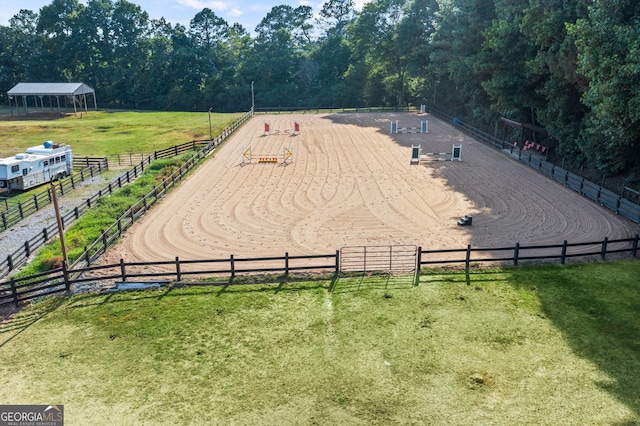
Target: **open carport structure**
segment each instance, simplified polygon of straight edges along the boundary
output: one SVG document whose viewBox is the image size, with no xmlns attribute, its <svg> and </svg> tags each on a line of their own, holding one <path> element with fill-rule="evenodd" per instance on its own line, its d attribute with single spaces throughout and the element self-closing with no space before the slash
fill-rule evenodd
<svg viewBox="0 0 640 426">
<path fill-rule="evenodd" d="M 45 97 L 48 101 L 48 107 L 52 110 L 56 109 L 61 112 L 60 96 L 62 97 L 64 108 L 68 107 L 67 100 L 70 100 L 73 105 L 74 114 L 77 114 L 78 109 L 88 112 L 88 105 L 87 98 L 92 96 L 94 109 L 97 109 L 97 103 L 94 89 L 83 83 L 77 82 L 72 83 L 19 83 L 7 92 L 12 114 L 15 105 L 16 111 L 24 111 L 25 114 L 29 113 L 29 100 L 33 98 L 33 105 L 35 110 L 42 111 L 45 109 Z"/>
</svg>

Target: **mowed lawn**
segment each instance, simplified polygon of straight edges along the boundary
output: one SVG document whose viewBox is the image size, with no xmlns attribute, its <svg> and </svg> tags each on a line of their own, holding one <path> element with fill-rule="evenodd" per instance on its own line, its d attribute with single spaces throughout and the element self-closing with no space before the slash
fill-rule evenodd
<svg viewBox="0 0 640 426">
<path fill-rule="evenodd" d="M 603 425 L 640 423 L 640 262 L 634 261 L 564 266 L 542 266 L 473 271 L 468 277 L 462 272 L 437 272 L 421 275 L 418 286 L 412 286 L 412 277 L 354 277 L 315 281 L 217 287 L 165 288 L 157 290 L 72 296 L 39 301 L 0 326 L 0 404 L 64 404 L 66 425 L 213 424 L 297 425 L 492 424 Z"/>
<path fill-rule="evenodd" d="M 147 153 L 196 140 L 208 140 L 211 132 L 214 137 L 240 117 L 241 113 L 220 114 L 204 112 L 176 112 L 106 111 L 92 111 L 88 113 L 47 119 L 21 116 L 0 116 L 0 135 L 2 142 L 0 149 L 0 157 L 8 157 L 24 151 L 28 147 L 39 145 L 48 140 L 71 145 L 76 156 L 104 156 L 131 153 Z"/>
</svg>

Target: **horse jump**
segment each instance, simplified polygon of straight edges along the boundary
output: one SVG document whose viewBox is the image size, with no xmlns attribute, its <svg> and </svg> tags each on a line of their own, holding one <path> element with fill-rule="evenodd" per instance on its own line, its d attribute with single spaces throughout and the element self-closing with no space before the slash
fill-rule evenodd
<svg viewBox="0 0 640 426">
<path fill-rule="evenodd" d="M 293 156 L 292 147 L 284 147 L 282 154 L 269 154 L 263 155 L 253 154 L 250 146 L 243 149 L 242 160 L 242 164 L 265 163 L 274 163 L 289 164 L 293 162 Z"/>
<path fill-rule="evenodd" d="M 271 129 L 270 121 L 264 121 L 264 131 L 263 135 L 270 135 L 283 133 L 290 134 L 294 136 L 300 133 L 300 122 L 293 122 L 293 128 L 289 129 Z"/>
<path fill-rule="evenodd" d="M 391 134 L 406 133 L 428 133 L 428 121 L 424 120 L 420 123 L 420 127 L 416 127 L 398 128 L 398 120 L 395 121 L 391 121 L 391 125 L 390 132 Z"/>
<path fill-rule="evenodd" d="M 420 145 L 411 145 L 411 155 L 410 164 L 419 164 L 422 160 L 422 162 L 431 161 L 462 161 L 461 158 L 462 145 L 457 145 L 453 144 L 451 152 L 427 152 L 423 153 Z M 449 156 L 450 154 L 450 158 L 440 158 L 437 156 Z M 425 155 L 427 158 L 421 158 Z M 429 157 L 437 157 L 435 158 L 428 158 Z"/>
</svg>

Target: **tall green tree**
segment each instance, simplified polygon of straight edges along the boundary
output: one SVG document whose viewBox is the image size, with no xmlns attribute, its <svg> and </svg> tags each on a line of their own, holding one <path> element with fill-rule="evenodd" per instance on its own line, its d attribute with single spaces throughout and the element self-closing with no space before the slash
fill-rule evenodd
<svg viewBox="0 0 640 426">
<path fill-rule="evenodd" d="M 640 4 L 633 0 L 599 0 L 590 5 L 588 17 L 577 20 L 576 24 L 570 27 L 571 33 L 575 36 L 579 59 L 578 71 L 590 80 L 588 87 L 581 100 L 591 109 L 586 123 L 587 131 L 582 143 L 584 152 L 606 173 L 616 174 L 626 170 L 635 170 L 636 179 L 640 179 Z"/>
<path fill-rule="evenodd" d="M 343 38 L 346 34 L 346 26 L 355 19 L 354 0 L 329 0 L 324 3 L 320 13 L 319 23 L 328 38 L 335 37 Z"/>
<path fill-rule="evenodd" d="M 197 104 L 202 109 L 207 109 L 207 104 L 211 103 L 213 94 L 224 90 L 225 83 L 221 69 L 228 65 L 226 61 L 227 57 L 227 42 L 229 35 L 229 25 L 225 20 L 217 16 L 212 10 L 205 8 L 191 20 L 188 33 L 196 53 L 195 67 L 190 71 L 195 74 L 192 83 L 196 88 L 202 87 Z"/>
<path fill-rule="evenodd" d="M 486 121 L 489 97 L 481 84 L 490 77 L 489 70 L 477 67 L 485 40 L 484 32 L 496 17 L 493 0 L 453 0 L 439 2 L 439 9 L 437 13 L 438 24 L 431 41 L 430 68 L 435 75 L 429 101 L 464 119 Z"/>
<path fill-rule="evenodd" d="M 114 54 L 112 20 L 114 5 L 111 0 L 90 0 L 87 4 L 78 14 L 76 30 L 72 35 L 68 43 L 68 48 L 76 51 L 78 64 L 74 77 L 75 81 L 82 81 L 99 90 L 110 85 L 111 76 L 114 71 L 113 66 Z"/>
<path fill-rule="evenodd" d="M 11 19 L 8 27 L 0 26 L 0 87 L 5 88 L 0 94 L 4 99 L 7 90 L 22 81 L 27 81 L 33 78 L 34 72 L 38 71 L 38 64 L 42 54 L 42 37 L 36 31 L 38 15 L 32 11 L 22 10 Z"/>
<path fill-rule="evenodd" d="M 481 53 L 478 58 L 477 68 L 488 78 L 481 83 L 491 100 L 490 107 L 496 114 L 521 121 L 530 123 L 535 122 L 535 108 L 542 104 L 542 98 L 536 94 L 536 88 L 540 83 L 538 76 L 531 71 L 527 64 L 535 57 L 536 49 L 531 40 L 522 33 L 521 28 L 525 8 L 530 0 L 495 0 L 496 18 L 484 32 L 484 40 Z"/>
<path fill-rule="evenodd" d="M 118 0 L 115 4 L 113 11 L 111 29 L 112 33 L 113 59 L 113 70 L 111 83 L 105 89 L 112 102 L 117 105 L 130 108 L 139 108 L 139 93 L 149 53 L 149 15 L 138 6 L 125 0 Z"/>
<path fill-rule="evenodd" d="M 365 4 L 357 18 L 348 28 L 349 38 L 353 45 L 357 60 L 363 61 L 368 67 L 368 97 L 370 102 L 403 106 L 406 100 L 407 84 L 407 74 L 410 54 L 412 47 L 401 36 L 398 30 L 407 13 L 405 0 L 375 0 Z"/>
<path fill-rule="evenodd" d="M 43 36 L 43 53 L 40 59 L 40 71 L 42 81 L 55 81 L 71 79 L 77 73 L 80 62 L 78 49 L 74 49 L 74 35 L 78 29 L 78 16 L 85 7 L 76 0 L 53 0 L 51 4 L 41 8 L 36 31 Z"/>
<path fill-rule="evenodd" d="M 589 108 L 581 102 L 581 96 L 588 87 L 588 79 L 578 72 L 578 55 L 575 43 L 575 37 L 567 31 L 568 26 L 575 24 L 577 19 L 584 19 L 587 15 L 587 0 L 531 0 L 525 9 L 521 27 L 523 34 L 528 37 L 535 47 L 535 56 L 528 61 L 527 66 L 536 77 L 537 84 L 536 91 L 544 100 L 536 106 L 535 117 L 558 144 L 557 151 L 561 155 L 581 162 L 584 157 L 579 145 L 580 137 L 584 130 L 584 121 Z"/>
<path fill-rule="evenodd" d="M 311 32 L 314 26 L 311 24 L 312 12 L 312 7 L 304 5 L 294 8 L 287 5 L 281 5 L 273 7 L 269 13 L 263 18 L 256 28 L 258 43 L 274 42 L 281 38 L 281 33 L 284 31 L 289 32 L 291 41 L 295 47 L 301 49 L 311 42 Z"/>
</svg>

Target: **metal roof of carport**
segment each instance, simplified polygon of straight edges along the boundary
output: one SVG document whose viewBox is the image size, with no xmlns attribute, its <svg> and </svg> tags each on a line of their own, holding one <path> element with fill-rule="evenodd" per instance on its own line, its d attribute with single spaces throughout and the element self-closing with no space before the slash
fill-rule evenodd
<svg viewBox="0 0 640 426">
<path fill-rule="evenodd" d="M 75 83 L 19 83 L 7 92 L 8 95 L 13 96 L 73 96 L 94 93 L 94 89 L 83 83 L 77 82 Z"/>
<path fill-rule="evenodd" d="M 80 82 L 73 82 L 71 83 L 19 83 L 7 92 L 12 110 L 11 113 L 13 115 L 13 100 L 15 104 L 16 110 L 20 109 L 17 100 L 21 98 L 25 113 L 28 113 L 28 98 L 33 96 L 36 109 L 44 110 L 44 102 L 43 98 L 48 97 L 51 108 L 53 110 L 52 98 L 55 97 L 58 108 L 60 111 L 60 96 L 64 97 L 66 106 L 66 99 L 70 98 L 73 103 L 74 113 L 77 113 L 77 105 L 86 111 L 88 110 L 87 99 L 87 95 L 93 96 L 94 109 L 97 109 L 97 104 L 95 92 L 90 86 Z M 38 97 L 41 100 L 38 106 Z"/>
</svg>

